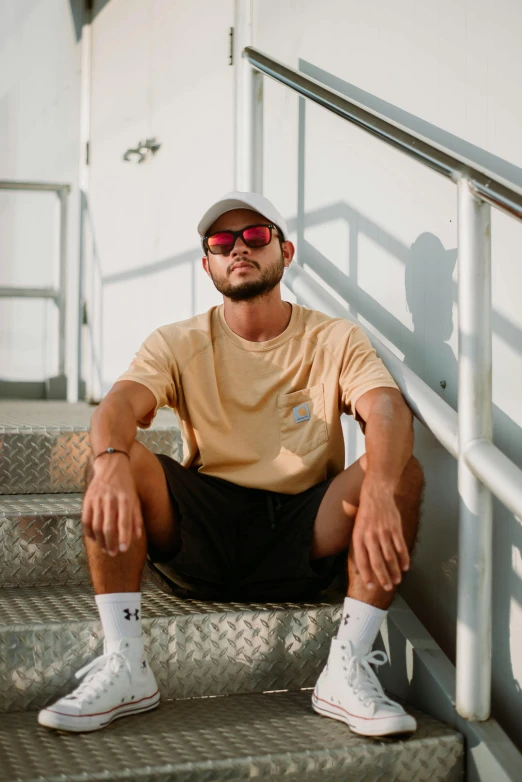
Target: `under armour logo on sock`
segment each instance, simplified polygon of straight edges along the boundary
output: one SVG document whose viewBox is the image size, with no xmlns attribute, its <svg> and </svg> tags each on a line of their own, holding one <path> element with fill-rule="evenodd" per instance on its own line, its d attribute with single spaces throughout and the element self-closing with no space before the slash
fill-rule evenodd
<svg viewBox="0 0 522 782">
<path fill-rule="evenodd" d="M 347 625 L 348 621 L 348 620 L 350 617 L 350 615 L 348 614 L 346 614 L 343 619 L 344 619 L 343 625 Z"/>
<path fill-rule="evenodd" d="M 129 611 L 131 610 L 127 608 L 125 610 L 124 608 L 125 619 L 130 621 L 132 615 L 133 616 L 134 616 L 136 620 L 139 620 L 139 609 L 137 609 L 133 612 Z"/>
</svg>

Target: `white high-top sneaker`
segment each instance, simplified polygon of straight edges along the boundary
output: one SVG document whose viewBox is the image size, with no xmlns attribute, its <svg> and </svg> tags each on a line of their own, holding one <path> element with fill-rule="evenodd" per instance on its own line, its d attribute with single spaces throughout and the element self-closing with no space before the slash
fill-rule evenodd
<svg viewBox="0 0 522 782">
<path fill-rule="evenodd" d="M 313 693 L 312 702 L 314 710 L 320 714 L 345 722 L 353 732 L 367 736 L 378 736 L 414 732 L 417 726 L 414 718 L 406 713 L 400 705 L 387 697 L 371 665 L 380 666 L 386 663 L 388 658 L 384 652 L 376 651 L 361 655 L 354 654 L 351 644 L 333 638 L 327 664 L 320 675 Z"/>
<path fill-rule="evenodd" d="M 71 693 L 39 712 L 37 722 L 46 727 L 75 732 L 92 731 L 101 729 L 117 718 L 140 713 L 153 709 L 158 706 L 160 697 L 156 681 L 145 656 L 143 645 L 143 635 L 138 638 L 122 638 L 117 650 L 104 654 L 85 666 L 75 674 L 78 679 L 86 677 L 84 681 Z"/>
</svg>

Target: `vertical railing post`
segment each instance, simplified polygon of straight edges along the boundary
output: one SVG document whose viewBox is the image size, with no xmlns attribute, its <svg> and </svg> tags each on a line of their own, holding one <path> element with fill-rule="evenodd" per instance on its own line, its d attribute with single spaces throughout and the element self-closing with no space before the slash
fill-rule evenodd
<svg viewBox="0 0 522 782">
<path fill-rule="evenodd" d="M 58 365 L 58 372 L 59 376 L 66 377 L 66 309 L 67 287 L 67 210 L 68 187 L 61 187 L 58 192 L 59 202 L 59 296 L 58 300 L 59 314 L 59 342 Z"/>
<path fill-rule="evenodd" d="M 92 20 L 93 14 L 92 3 L 84 3 L 81 37 L 80 106 L 79 192 L 80 198 L 79 231 L 79 265 L 77 355 L 77 377 L 78 399 L 84 399 L 88 393 L 93 398 L 92 379 L 89 375 L 84 355 L 85 339 L 84 327 L 87 314 L 92 315 L 94 302 L 87 297 L 87 280 L 89 268 L 93 263 L 92 255 L 87 253 L 89 176 L 90 168 L 91 96 L 92 56 Z"/>
<path fill-rule="evenodd" d="M 263 101 L 264 79 L 263 75 L 260 71 L 254 70 L 252 77 L 251 89 L 252 135 L 251 160 L 251 190 L 258 193 L 263 193 Z"/>
<path fill-rule="evenodd" d="M 243 49 L 252 44 L 252 0 L 235 0 L 234 39 L 235 97 L 235 189 L 242 191 L 251 190 L 251 168 L 253 135 L 252 130 L 252 124 L 253 114 L 251 110 L 252 94 L 253 87 L 252 82 L 253 69 L 249 62 L 242 56 Z"/>
<path fill-rule="evenodd" d="M 491 237 L 490 206 L 476 197 L 468 180 L 461 178 L 458 183 L 458 258 L 459 372 L 458 414 L 459 426 L 459 457 L 458 474 L 460 511 L 459 534 L 459 570 L 457 636 L 457 711 L 468 720 L 486 720 L 490 714 L 491 670 L 491 580 L 492 558 L 492 501 L 490 493 L 466 466 L 463 456 L 467 446 L 473 440 L 492 437 L 491 277 Z"/>
<path fill-rule="evenodd" d="M 262 192 L 263 185 L 263 75 L 251 66 L 247 59 L 242 56 L 244 48 L 252 44 L 252 0 L 236 0 L 235 7 L 234 48 L 235 78 L 235 190 Z"/>
</svg>

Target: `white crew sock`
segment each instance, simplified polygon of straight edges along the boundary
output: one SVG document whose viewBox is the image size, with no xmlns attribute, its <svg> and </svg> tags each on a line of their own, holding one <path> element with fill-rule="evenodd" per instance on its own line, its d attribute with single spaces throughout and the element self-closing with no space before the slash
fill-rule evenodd
<svg viewBox="0 0 522 782">
<path fill-rule="evenodd" d="M 119 642 L 122 638 L 139 638 L 142 634 L 141 609 L 141 592 L 125 592 L 96 595 L 96 600 L 101 620 L 105 641 L 106 653 L 117 649 Z"/>
<path fill-rule="evenodd" d="M 376 638 L 383 620 L 388 612 L 347 596 L 344 601 L 343 612 L 337 638 L 352 644 L 354 652 L 363 655 L 369 652 Z"/>
</svg>

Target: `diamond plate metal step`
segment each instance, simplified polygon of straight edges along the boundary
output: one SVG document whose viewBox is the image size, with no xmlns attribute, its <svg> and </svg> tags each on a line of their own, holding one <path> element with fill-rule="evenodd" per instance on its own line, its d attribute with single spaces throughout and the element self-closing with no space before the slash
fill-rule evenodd
<svg viewBox="0 0 522 782">
<path fill-rule="evenodd" d="M 323 601 L 295 604 L 253 604 L 202 602 L 165 594 L 147 576 L 143 582 L 143 622 L 150 662 L 163 698 L 188 698 L 270 690 L 295 689 L 313 686 L 328 654 L 329 640 L 335 632 L 340 616 L 341 604 L 339 595 L 326 593 Z M 0 712 L 39 708 L 72 690 L 77 684 L 73 673 L 102 652 L 102 633 L 91 585 L 70 585 L 65 587 L 40 587 L 3 589 L 0 598 Z"/>
<path fill-rule="evenodd" d="M 73 735 L 49 730 L 38 725 L 35 713 L 0 715 L 0 782 L 64 782 L 98 780 L 139 780 L 143 782 L 236 782 L 253 778 L 273 782 L 413 782 L 460 782 L 463 778 L 463 738 L 452 729 L 426 716 L 415 713 L 419 723 L 418 731 L 408 740 L 375 740 L 355 736 L 344 724 L 314 714 L 310 704 L 310 691 L 301 692 L 246 695 L 161 703 L 158 709 L 145 715 L 122 719 L 100 732 Z"/>
<path fill-rule="evenodd" d="M 0 495 L 82 492 L 84 488 L 84 472 L 90 452 L 88 437 L 89 424 L 94 408 L 84 403 L 72 404 L 61 402 L 0 402 Z M 151 429 L 137 431 L 137 439 L 155 452 L 169 454 L 178 460 L 182 459 L 182 447 L 181 436 L 175 415 L 170 410 L 159 410 Z"/>
<path fill-rule="evenodd" d="M 101 733 L 72 736 L 38 727 L 34 711 L 72 690 L 77 683 L 73 673 L 102 652 L 102 634 L 83 547 L 80 515 L 85 466 L 89 455 L 88 428 L 93 408 L 81 404 L 0 402 L 0 553 L 0 712 L 0 781 L 122 779 L 238 782 L 254 776 L 276 782 L 291 779 L 313 782 L 328 780 L 461 780 L 463 771 L 462 737 L 421 714 L 418 733 L 407 742 L 366 740 L 355 736 L 343 725 L 317 716 L 310 707 L 310 692 L 323 665 L 341 613 L 341 595 L 331 591 L 323 600 L 304 604 L 245 604 L 201 602 L 166 593 L 164 583 L 147 570 L 143 578 L 143 623 L 151 666 L 157 678 L 163 701 L 157 712 L 117 722 Z M 151 450 L 182 458 L 181 436 L 171 412 L 160 411 L 152 428 L 137 435 Z"/>
<path fill-rule="evenodd" d="M 82 495 L 78 494 L 36 495 L 0 495 L 0 587 L 5 587 L 85 584 L 90 582 L 82 530 L 81 517 Z"/>
</svg>

